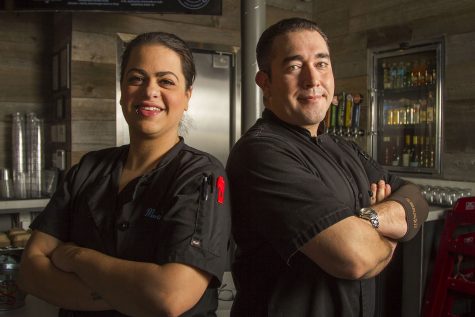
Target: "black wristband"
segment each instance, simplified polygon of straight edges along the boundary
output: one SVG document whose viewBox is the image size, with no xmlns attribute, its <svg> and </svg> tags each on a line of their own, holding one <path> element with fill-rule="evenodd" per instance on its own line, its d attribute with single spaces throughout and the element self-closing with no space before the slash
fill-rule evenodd
<svg viewBox="0 0 475 317">
<path fill-rule="evenodd" d="M 429 209 L 428 203 L 427 202 L 422 195 L 419 186 L 412 184 L 404 185 L 391 195 L 387 200 L 395 201 L 401 204 L 405 210 L 407 226 L 407 233 L 397 241 L 404 242 L 410 240 L 416 235 L 420 228 L 427 218 Z"/>
</svg>

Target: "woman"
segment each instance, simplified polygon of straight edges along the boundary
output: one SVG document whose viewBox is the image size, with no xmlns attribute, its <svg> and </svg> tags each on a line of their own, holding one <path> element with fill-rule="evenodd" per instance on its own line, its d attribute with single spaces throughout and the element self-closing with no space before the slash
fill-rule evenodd
<svg viewBox="0 0 475 317">
<path fill-rule="evenodd" d="M 23 254 L 19 282 L 25 291 L 60 307 L 60 316 L 213 316 L 217 306 L 217 290 L 225 267 L 230 227 L 230 214 L 224 169 L 214 157 L 185 145 L 178 133 L 180 121 L 191 97 L 195 71 L 191 52 L 184 42 L 172 34 L 162 33 L 146 33 L 139 36 L 129 43 L 124 53 L 121 66 L 121 107 L 129 127 L 130 145 L 88 153 L 72 168 L 44 211 L 32 223 L 33 234 Z"/>
</svg>

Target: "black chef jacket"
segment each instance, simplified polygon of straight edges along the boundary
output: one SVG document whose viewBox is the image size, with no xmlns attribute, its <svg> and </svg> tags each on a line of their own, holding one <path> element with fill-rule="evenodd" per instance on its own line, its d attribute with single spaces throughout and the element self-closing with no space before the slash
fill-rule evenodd
<svg viewBox="0 0 475 317">
<path fill-rule="evenodd" d="M 323 230 L 343 219 L 352 215 L 362 207 L 370 205 L 370 184 L 383 179 L 395 191 L 406 182 L 387 173 L 355 144 L 338 137 L 322 134 L 314 138 L 306 129 L 287 124 L 279 119 L 269 110 L 265 110 L 262 117 L 239 141 L 232 150 L 228 159 L 227 168 L 232 194 L 232 232 L 237 245 L 236 257 L 232 269 L 237 291 L 231 315 L 235 317 L 252 316 L 333 317 L 373 316 L 375 308 L 375 279 L 357 280 L 338 279 L 324 272 L 307 257 L 297 250 Z"/>
<path fill-rule="evenodd" d="M 215 316 L 217 305 L 217 288 L 220 284 L 226 263 L 228 243 L 230 232 L 230 207 L 226 176 L 221 163 L 210 155 L 187 146 L 181 139 L 160 161 L 154 170 L 131 182 L 118 194 L 119 178 L 128 153 L 129 145 L 92 152 L 84 156 L 80 162 L 69 171 L 62 186 L 58 189 L 45 209 L 32 223 L 31 228 L 51 235 L 62 241 L 71 241 L 82 247 L 90 248 L 115 257 L 128 260 L 155 263 L 160 265 L 173 262 L 180 263 L 198 268 L 213 275 L 211 283 L 198 303 L 182 316 Z M 94 312 L 75 312 L 62 310 L 59 316 L 125 316 L 116 311 Z"/>
</svg>

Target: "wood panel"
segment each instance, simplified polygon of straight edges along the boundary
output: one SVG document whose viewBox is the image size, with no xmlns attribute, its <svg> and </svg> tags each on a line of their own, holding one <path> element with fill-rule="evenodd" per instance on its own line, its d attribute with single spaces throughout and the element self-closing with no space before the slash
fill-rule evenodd
<svg viewBox="0 0 475 317">
<path fill-rule="evenodd" d="M 101 13 L 74 13 L 73 20 L 73 31 L 79 31 L 87 33 L 99 33 L 113 35 L 117 33 L 122 33 L 139 34 L 144 32 L 157 31 L 161 31 L 173 33 L 188 41 L 195 41 L 205 43 L 239 46 L 240 40 L 240 35 L 239 30 L 220 29 L 198 25 L 193 25 L 177 22 L 164 21 L 160 19 L 160 15 L 121 14 Z"/>
<path fill-rule="evenodd" d="M 116 99 L 84 98 L 72 98 L 71 116 L 74 120 L 85 121 L 85 120 L 102 122 L 104 120 L 108 121 L 115 120 L 116 112 Z"/>
<path fill-rule="evenodd" d="M 115 120 L 89 121 L 76 120 L 71 123 L 71 147 L 72 151 L 82 151 L 95 150 L 103 148 L 115 146 Z"/>
<path fill-rule="evenodd" d="M 459 152 L 452 153 L 445 153 L 443 157 L 442 166 L 444 178 L 450 180 L 466 181 L 473 182 L 475 179 L 475 159 L 473 153 Z"/>
<path fill-rule="evenodd" d="M 475 154 L 475 140 L 473 130 L 475 126 L 475 98 L 467 101 L 448 101 L 444 104 L 445 140 L 445 152 L 456 152 L 461 151 L 470 152 Z"/>
<path fill-rule="evenodd" d="M 475 59 L 469 62 L 446 66 L 445 82 L 446 90 L 446 99 L 448 100 L 475 99 Z"/>
<path fill-rule="evenodd" d="M 85 62 L 73 61 L 71 67 L 71 92 L 72 98 L 97 98 L 114 99 L 116 91 L 116 66 L 112 64 Z"/>
<path fill-rule="evenodd" d="M 73 32 L 72 42 L 71 59 L 73 61 L 111 64 L 116 65 L 117 45 L 117 36 L 106 35 L 95 33 L 86 33 L 78 31 Z"/>
</svg>

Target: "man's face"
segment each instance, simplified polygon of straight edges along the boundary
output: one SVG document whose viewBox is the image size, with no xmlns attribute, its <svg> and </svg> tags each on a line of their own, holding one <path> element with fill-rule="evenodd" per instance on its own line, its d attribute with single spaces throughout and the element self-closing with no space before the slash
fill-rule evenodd
<svg viewBox="0 0 475 317">
<path fill-rule="evenodd" d="M 286 33 L 275 38 L 273 44 L 270 76 L 260 70 L 256 76 L 256 83 L 262 88 L 265 99 L 265 106 L 271 110 L 275 115 L 285 122 L 308 129 L 313 136 L 315 135 L 319 124 L 324 118 L 334 94 L 334 80 L 328 47 L 322 36 L 317 31 L 304 30 Z"/>
</svg>

